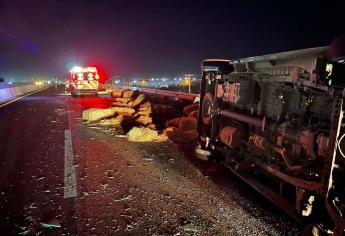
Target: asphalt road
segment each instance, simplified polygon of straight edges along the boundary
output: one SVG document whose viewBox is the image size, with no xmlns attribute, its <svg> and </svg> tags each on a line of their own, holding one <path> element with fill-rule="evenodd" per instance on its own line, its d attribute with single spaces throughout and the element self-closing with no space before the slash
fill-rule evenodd
<svg viewBox="0 0 345 236">
<path fill-rule="evenodd" d="M 112 102 L 105 97 L 78 98 L 74 99 L 64 94 L 63 87 L 50 88 L 19 100 L 0 109 L 0 235 L 296 235 L 300 227 L 291 219 L 233 176 L 224 168 L 216 163 L 207 163 L 194 159 L 191 145 L 179 146 L 171 142 L 138 144 L 130 142 L 116 129 L 84 125 L 81 119 L 82 110 L 93 107 L 108 107 Z"/>
</svg>

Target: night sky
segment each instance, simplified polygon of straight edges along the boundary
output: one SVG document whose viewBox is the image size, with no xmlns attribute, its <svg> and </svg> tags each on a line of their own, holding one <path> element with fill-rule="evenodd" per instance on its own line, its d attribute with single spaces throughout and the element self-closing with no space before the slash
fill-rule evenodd
<svg viewBox="0 0 345 236">
<path fill-rule="evenodd" d="M 23 78 L 35 76 L 63 76 L 67 70 L 66 66 L 74 64 L 102 66 L 108 75 L 141 76 L 172 76 L 189 72 L 199 74 L 200 61 L 207 58 L 225 58 L 230 59 L 310 47 L 328 45 L 333 38 L 345 31 L 344 9 L 339 2 L 327 1 L 262 1 L 174 1 L 162 0 L 122 1 L 40 0 L 0 0 L 0 76 L 6 77 Z"/>
</svg>

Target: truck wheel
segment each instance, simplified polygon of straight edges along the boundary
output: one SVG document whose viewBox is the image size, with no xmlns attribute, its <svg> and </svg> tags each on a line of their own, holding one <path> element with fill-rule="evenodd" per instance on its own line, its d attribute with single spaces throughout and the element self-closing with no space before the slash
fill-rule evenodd
<svg viewBox="0 0 345 236">
<path fill-rule="evenodd" d="M 211 110 L 214 109 L 213 101 L 213 97 L 212 94 L 208 93 L 204 96 L 204 99 L 202 105 L 201 103 L 202 117 L 203 122 L 205 125 L 209 125 L 211 122 Z"/>
</svg>

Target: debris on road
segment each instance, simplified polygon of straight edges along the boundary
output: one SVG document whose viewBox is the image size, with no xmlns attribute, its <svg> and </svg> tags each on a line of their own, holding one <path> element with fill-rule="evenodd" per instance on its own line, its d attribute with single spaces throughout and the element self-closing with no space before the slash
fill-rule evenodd
<svg viewBox="0 0 345 236">
<path fill-rule="evenodd" d="M 83 112 L 83 121 L 96 122 L 101 126 L 121 127 L 127 132 L 127 136 L 130 141 L 137 142 L 156 142 L 165 141 L 169 139 L 175 142 L 188 142 L 196 140 L 197 136 L 197 120 L 199 104 L 195 103 L 187 106 L 181 102 L 178 103 L 175 101 L 169 103 L 167 99 L 158 100 L 154 98 L 147 97 L 139 91 L 119 88 L 114 88 L 112 94 L 112 107 L 102 109 L 96 108 L 88 109 Z M 177 119 L 176 116 L 185 115 Z M 179 106 L 173 106 L 176 102 Z"/>
<path fill-rule="evenodd" d="M 138 91 L 134 91 L 125 89 L 114 88 L 112 94 L 113 100 L 112 107 L 101 109 L 97 108 L 93 108 L 83 111 L 82 117 L 84 121 L 89 122 L 97 122 L 101 126 L 106 126 L 121 127 L 127 131 L 134 127 L 147 127 L 154 130 L 157 129 L 153 123 L 152 114 L 152 108 L 151 103 L 146 100 L 145 95 Z"/>
<path fill-rule="evenodd" d="M 165 129 L 164 132 L 169 139 L 175 142 L 187 142 L 196 140 L 197 136 L 197 130 L 183 131 L 179 128 L 173 127 L 169 127 Z"/>
<path fill-rule="evenodd" d="M 139 128 L 137 127 L 133 127 L 128 133 L 128 137 L 129 141 L 138 142 L 157 142 L 166 141 L 167 139 L 166 135 L 164 133 L 160 135 L 158 133 L 156 130 L 153 130 L 149 128 L 143 127 Z"/>
<path fill-rule="evenodd" d="M 61 228 L 61 225 L 58 220 L 54 218 L 54 219 L 49 220 L 47 223 L 43 223 L 43 222 L 40 223 L 42 228 L 49 229 L 56 229 Z"/>
<path fill-rule="evenodd" d="M 183 113 L 186 117 L 187 116 L 191 113 L 195 111 L 198 111 L 199 107 L 199 103 L 194 103 L 192 104 L 187 106 L 183 109 Z"/>
<path fill-rule="evenodd" d="M 152 119 L 152 118 L 148 116 L 144 116 L 143 115 L 139 116 L 136 120 L 137 123 L 138 121 L 138 123 L 143 125 L 147 125 L 151 124 L 153 120 Z"/>
<path fill-rule="evenodd" d="M 122 120 L 123 122 L 124 117 L 120 115 L 114 118 L 106 119 L 100 121 L 99 124 L 103 126 L 117 126 L 121 125 Z"/>
<path fill-rule="evenodd" d="M 137 111 L 137 114 L 143 116 L 151 116 L 152 114 L 152 107 L 150 102 L 146 102 L 146 103 L 140 105 Z"/>
<path fill-rule="evenodd" d="M 114 98 L 131 98 L 136 96 L 139 91 L 133 90 L 132 90 L 125 88 L 114 87 L 112 92 L 111 95 Z"/>
<path fill-rule="evenodd" d="M 153 115 L 157 117 L 161 117 L 170 118 L 176 117 L 176 114 L 178 114 L 178 112 L 173 106 L 165 104 L 154 104 L 153 107 Z"/>
<path fill-rule="evenodd" d="M 114 116 L 115 112 L 116 111 L 111 108 L 102 109 L 98 108 L 92 108 L 83 111 L 82 119 L 85 121 L 98 121 L 102 119 L 108 118 Z"/>
<path fill-rule="evenodd" d="M 112 93 L 112 95 L 114 99 L 113 106 L 126 107 L 135 107 L 139 105 L 144 101 L 145 97 L 145 95 L 141 93 L 126 89 L 115 89 Z"/>
<path fill-rule="evenodd" d="M 179 128 L 183 131 L 187 131 L 196 130 L 197 128 L 197 120 L 194 118 L 184 117 L 179 120 L 179 125 L 178 129 Z"/>
<path fill-rule="evenodd" d="M 165 123 L 167 128 L 163 131 L 172 141 L 179 142 L 186 142 L 195 141 L 197 138 L 198 133 L 197 132 L 197 122 L 198 110 L 199 104 L 195 103 L 185 107 L 183 110 L 184 117 L 180 117 L 169 120 Z"/>
<path fill-rule="evenodd" d="M 136 111 L 132 108 L 126 107 L 128 108 L 124 107 L 114 107 L 112 108 L 111 108 L 116 114 L 124 116 L 132 116 L 135 112 Z"/>
<path fill-rule="evenodd" d="M 188 114 L 188 118 L 189 117 L 197 119 L 198 118 L 198 114 L 199 112 L 200 111 L 196 110 L 191 112 Z"/>
</svg>

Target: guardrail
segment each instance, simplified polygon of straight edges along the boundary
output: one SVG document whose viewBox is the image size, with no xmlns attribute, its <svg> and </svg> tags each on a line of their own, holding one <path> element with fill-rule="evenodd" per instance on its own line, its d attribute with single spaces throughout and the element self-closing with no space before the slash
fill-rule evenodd
<svg viewBox="0 0 345 236">
<path fill-rule="evenodd" d="M 199 94 L 192 94 L 172 91 L 164 90 L 153 89 L 149 88 L 131 87 L 125 87 L 128 88 L 138 90 L 144 93 L 151 94 L 161 95 L 164 96 L 176 98 L 193 101 L 198 97 L 199 97 Z"/>
<path fill-rule="evenodd" d="M 43 88 L 45 86 L 29 85 L 24 85 L 22 86 L 16 86 L 5 88 L 0 88 L 0 104 L 11 100 L 17 97 L 36 90 Z"/>
</svg>

